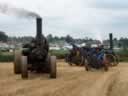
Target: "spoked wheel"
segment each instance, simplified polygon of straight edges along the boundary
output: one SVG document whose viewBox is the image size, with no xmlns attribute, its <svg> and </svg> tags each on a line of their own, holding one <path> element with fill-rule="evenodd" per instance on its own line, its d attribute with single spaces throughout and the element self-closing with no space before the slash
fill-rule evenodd
<svg viewBox="0 0 128 96">
<path fill-rule="evenodd" d="M 68 63 L 71 67 L 72 65 L 71 61 L 72 63 L 71 58 L 69 54 L 66 56 L 65 55 L 65 59 L 66 63 Z"/>
<path fill-rule="evenodd" d="M 118 60 L 117 56 L 115 56 L 111 54 L 106 54 L 106 58 L 109 62 L 109 65 L 112 66 L 117 66 L 118 64 Z"/>
<path fill-rule="evenodd" d="M 16 74 L 20 74 L 21 72 L 21 54 L 22 56 L 21 50 L 15 50 L 14 55 L 14 73 Z"/>
<path fill-rule="evenodd" d="M 23 79 L 29 78 L 28 77 L 28 67 L 27 64 L 28 66 L 27 62 L 28 64 L 27 57 L 28 56 L 22 56 L 22 60 L 21 69 L 21 75 Z"/>
<path fill-rule="evenodd" d="M 56 56 L 51 56 L 50 61 L 50 78 L 56 78 Z"/>
<path fill-rule="evenodd" d="M 83 66 L 84 66 L 85 58 L 86 57 L 80 56 L 80 64 L 78 65 Z"/>
<path fill-rule="evenodd" d="M 77 66 L 80 66 L 81 65 L 81 61 L 82 61 L 80 56 L 76 56 L 72 57 L 72 59 L 73 63 Z"/>
<path fill-rule="evenodd" d="M 89 65 L 89 63 L 87 59 L 85 58 L 84 62 L 85 66 L 85 70 L 88 71 L 90 70 Z"/>
<path fill-rule="evenodd" d="M 116 67 L 119 63 L 119 56 L 117 55 L 115 55 L 116 64 L 115 65 Z"/>
<path fill-rule="evenodd" d="M 67 62 L 70 66 L 74 65 L 72 63 L 72 58 L 69 59 L 69 57 Z"/>
<path fill-rule="evenodd" d="M 85 59 L 84 64 L 85 62 L 85 70 L 87 71 L 91 70 L 91 66 L 92 68 L 91 64 L 93 60 L 92 61 L 90 56 L 87 56 Z"/>
<path fill-rule="evenodd" d="M 104 63 L 104 70 L 107 71 L 109 70 L 109 67 L 111 62 L 106 53 L 104 56 L 103 65 Z"/>
</svg>

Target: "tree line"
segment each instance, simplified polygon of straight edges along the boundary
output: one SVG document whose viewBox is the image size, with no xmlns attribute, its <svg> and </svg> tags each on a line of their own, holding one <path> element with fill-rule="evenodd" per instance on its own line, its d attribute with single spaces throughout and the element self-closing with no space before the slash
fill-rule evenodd
<svg viewBox="0 0 128 96">
<path fill-rule="evenodd" d="M 0 31 L 0 41 L 5 42 L 7 42 L 8 38 L 8 37 L 4 32 Z"/>
<path fill-rule="evenodd" d="M 60 41 L 70 43 L 80 43 L 78 44 L 84 43 L 97 41 L 98 43 L 99 41 L 92 38 L 90 38 L 86 37 L 81 39 L 82 38 L 77 38 L 77 39 L 72 37 L 72 36 L 69 35 L 61 37 L 55 36 L 54 36 L 51 34 L 50 34 L 46 36 L 47 40 L 51 43 L 56 43 Z M 18 37 L 10 37 L 6 35 L 8 34 L 5 34 L 5 32 L 0 31 L 0 42 L 11 42 L 9 41 L 20 43 L 29 43 L 32 39 L 34 37 L 30 36 Z M 113 40 L 115 45 L 118 47 L 128 48 L 128 38 L 125 38 L 121 37 L 120 39 L 114 38 Z M 103 40 L 108 42 L 110 41 L 108 40 Z"/>
</svg>

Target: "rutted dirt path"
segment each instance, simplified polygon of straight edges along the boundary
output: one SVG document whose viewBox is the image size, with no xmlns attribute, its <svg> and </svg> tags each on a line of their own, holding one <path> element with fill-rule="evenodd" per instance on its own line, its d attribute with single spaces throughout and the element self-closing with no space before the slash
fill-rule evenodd
<svg viewBox="0 0 128 96">
<path fill-rule="evenodd" d="M 121 64 L 123 65 L 119 65 L 118 70 L 119 68 L 120 72 L 118 75 L 118 78 L 117 79 L 114 83 L 110 91 L 109 96 L 128 96 L 128 64 Z"/>
<path fill-rule="evenodd" d="M 113 85 L 112 84 L 115 80 L 122 69 L 123 68 L 121 64 L 118 67 L 112 68 L 107 72 L 102 71 L 104 70 L 96 71 L 86 72 L 84 68 L 85 67 L 70 66 L 67 64 L 63 62 L 59 62 L 57 66 L 58 71 L 57 78 L 58 79 L 49 79 L 49 76 L 46 74 L 30 74 L 29 79 L 27 80 L 22 80 L 20 76 L 18 75 L 13 74 L 13 64 L 11 63 L 6 64 L 2 63 L 0 65 L 0 96 L 106 96 L 108 95 L 114 96 L 108 93 L 108 90 L 111 91 L 113 87 L 112 86 L 111 90 L 109 89 L 109 85 Z M 127 69 L 128 68 L 128 64 L 125 68 Z M 113 95 L 115 96 L 119 96 L 117 95 Z M 123 66 L 126 65 L 125 63 Z M 128 74 L 128 70 L 127 73 L 125 74 Z M 121 95 L 124 96 L 126 95 Z"/>
</svg>

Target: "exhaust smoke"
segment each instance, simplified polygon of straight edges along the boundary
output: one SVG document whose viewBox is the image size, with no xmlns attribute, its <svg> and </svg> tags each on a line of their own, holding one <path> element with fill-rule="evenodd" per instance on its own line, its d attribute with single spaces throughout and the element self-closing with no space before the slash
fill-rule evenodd
<svg viewBox="0 0 128 96">
<path fill-rule="evenodd" d="M 29 11 L 22 8 L 16 8 L 7 4 L 0 4 L 0 12 L 4 14 L 18 16 L 16 17 L 30 18 L 39 18 L 40 16 L 34 12 Z"/>
</svg>

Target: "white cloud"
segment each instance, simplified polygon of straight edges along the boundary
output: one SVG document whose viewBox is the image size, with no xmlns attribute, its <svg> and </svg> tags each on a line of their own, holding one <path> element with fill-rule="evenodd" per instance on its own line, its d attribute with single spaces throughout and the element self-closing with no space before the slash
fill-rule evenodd
<svg viewBox="0 0 128 96">
<path fill-rule="evenodd" d="M 103 4 L 104 4 L 102 0 L 4 0 L 0 0 L 0 3 L 7 3 L 11 5 L 15 6 L 18 8 L 23 8 L 28 10 L 33 11 L 41 15 L 44 19 L 44 23 L 43 30 L 45 35 L 51 33 L 55 35 L 61 36 L 69 34 L 75 37 L 81 37 L 83 38 L 87 36 L 101 39 L 107 37 L 109 32 L 116 32 L 118 33 L 114 33 L 117 37 L 124 36 L 125 36 L 124 33 L 126 33 L 127 29 L 123 30 L 122 29 L 118 27 L 119 28 L 114 27 L 113 22 L 117 21 L 119 18 L 119 22 L 117 22 L 117 24 L 124 19 L 124 15 L 126 18 L 128 15 L 127 9 L 115 9 L 99 7 L 97 5 L 97 1 L 98 3 L 100 2 L 99 6 Z M 19 34 L 27 35 L 31 34 L 31 35 L 35 34 L 35 24 L 30 20 L 27 21 L 27 23 L 24 19 L 22 23 L 20 20 L 19 22 L 20 18 L 18 18 L 13 21 L 12 19 L 12 23 L 15 22 L 15 23 L 11 25 L 9 20 L 4 17 L 1 17 L 2 22 L 0 22 L 0 25 L 8 25 L 8 27 L 7 28 L 3 27 L 0 26 L 0 29 L 7 30 L 11 32 L 11 34 L 9 33 L 7 34 L 11 35 L 13 31 L 15 34 L 15 35 L 19 36 L 20 35 L 15 32 L 20 31 L 24 33 Z M 121 31 L 123 31 L 124 32 L 122 36 L 120 32 Z M 111 3 L 106 3 L 109 5 L 105 5 L 107 6 L 111 5 L 110 4 Z M 9 17 L 7 18 L 11 18 L 15 19 L 13 17 Z M 108 1 L 104 1 L 106 2 L 110 2 L 110 0 Z M 19 26 L 23 25 L 22 26 L 22 27 Z M 20 24 L 18 23 L 21 22 Z"/>
</svg>

